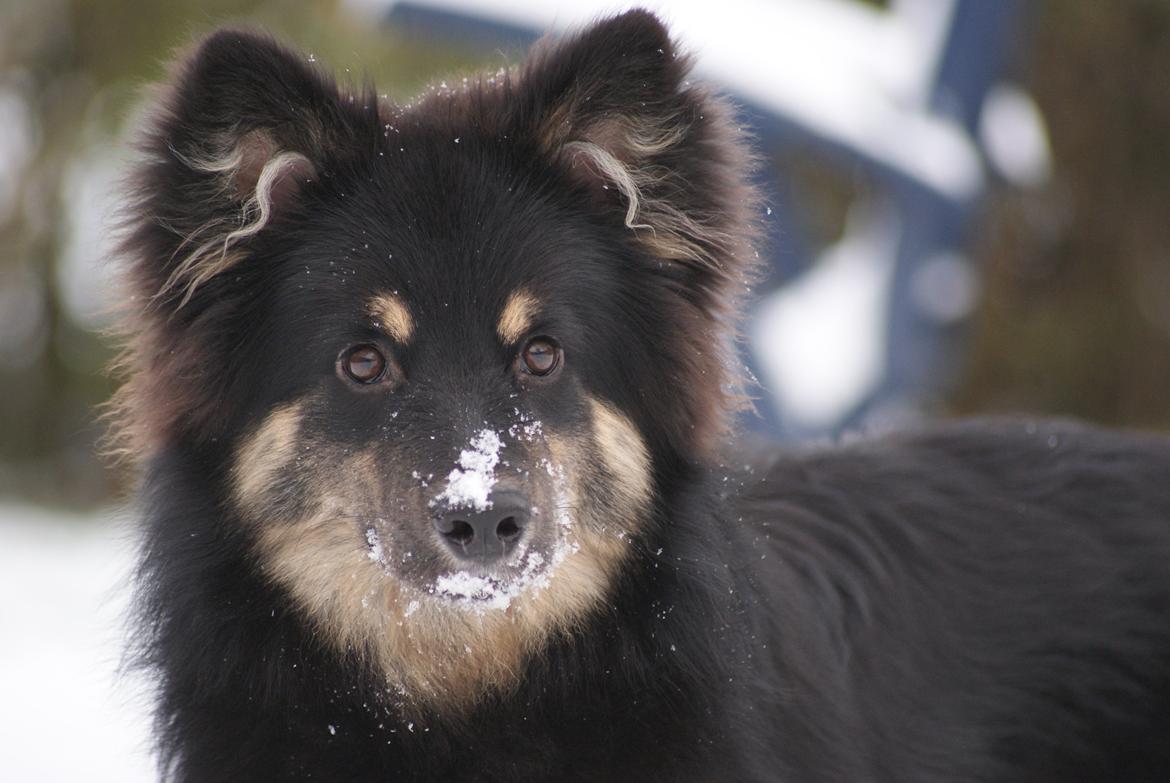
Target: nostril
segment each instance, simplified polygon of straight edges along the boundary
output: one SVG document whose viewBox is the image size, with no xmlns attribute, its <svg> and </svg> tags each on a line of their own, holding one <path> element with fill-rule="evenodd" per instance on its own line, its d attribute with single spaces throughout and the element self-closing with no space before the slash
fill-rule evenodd
<svg viewBox="0 0 1170 783">
<path fill-rule="evenodd" d="M 514 516 L 508 516 L 500 521 L 497 525 L 496 530 L 496 534 L 498 538 L 506 543 L 510 543 L 520 536 L 522 530 L 517 520 Z"/>
<path fill-rule="evenodd" d="M 435 529 L 448 541 L 461 547 L 467 547 L 475 538 L 475 529 L 469 521 L 457 518 L 445 517 L 435 520 Z"/>
</svg>

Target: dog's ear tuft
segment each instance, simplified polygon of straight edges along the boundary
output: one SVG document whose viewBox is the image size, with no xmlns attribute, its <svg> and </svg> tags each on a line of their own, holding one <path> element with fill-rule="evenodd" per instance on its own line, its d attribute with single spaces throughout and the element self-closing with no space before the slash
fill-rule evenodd
<svg viewBox="0 0 1170 783">
<path fill-rule="evenodd" d="M 608 206 L 655 256 L 695 272 L 697 288 L 721 289 L 750 268 L 752 224 L 747 212 L 752 193 L 747 181 L 751 160 L 728 106 L 688 80 L 690 57 L 679 54 L 661 22 L 651 13 L 639 9 L 605 20 L 568 39 L 539 43 L 525 65 L 521 83 L 534 115 L 531 120 L 539 147 L 597 199 Z"/>
<path fill-rule="evenodd" d="M 672 376 L 687 379 L 662 425 L 683 455 L 716 449 L 736 409 L 747 407 L 743 376 L 734 348 L 735 318 L 758 264 L 754 246 L 760 222 L 752 213 L 758 197 L 749 180 L 754 162 L 730 106 L 703 87 L 689 82 L 690 58 L 678 52 L 662 23 L 647 11 L 632 11 L 603 21 L 570 37 L 538 43 L 511 89 L 520 106 L 519 127 L 530 134 L 532 146 L 585 197 L 578 204 L 623 230 L 634 252 L 622 258 L 638 265 L 633 271 L 657 293 L 670 292 L 658 310 L 669 336 L 662 345 Z M 672 430 L 677 420 L 695 424 Z"/>
<path fill-rule="evenodd" d="M 136 264 L 134 276 L 141 293 L 181 305 L 205 282 L 237 263 L 245 255 L 247 242 L 293 208 L 306 185 L 317 178 L 325 153 L 345 129 L 344 110 L 335 84 L 304 59 L 263 34 L 231 29 L 214 32 L 176 65 L 172 80 L 155 106 L 155 115 L 142 142 L 147 159 L 138 171 L 133 231 L 127 243 Z"/>
<path fill-rule="evenodd" d="M 633 11 L 600 23 L 567 40 L 538 43 L 527 63 L 527 80 L 541 102 L 540 140 L 553 153 L 568 143 L 594 143 L 623 162 L 631 162 L 639 155 L 639 147 L 653 144 L 653 140 L 672 135 L 686 119 L 678 115 L 686 109 L 675 95 L 689 66 L 685 59 L 680 63 L 665 27 L 652 15 L 643 11 Z"/>
</svg>

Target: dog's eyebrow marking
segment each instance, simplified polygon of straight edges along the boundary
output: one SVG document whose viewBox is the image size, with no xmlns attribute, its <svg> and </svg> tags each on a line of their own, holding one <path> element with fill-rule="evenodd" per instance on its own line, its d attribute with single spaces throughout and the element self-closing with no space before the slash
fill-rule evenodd
<svg viewBox="0 0 1170 783">
<path fill-rule="evenodd" d="M 511 294 L 502 309 L 496 327 L 497 335 L 503 343 L 508 344 L 516 342 L 528 331 L 539 308 L 539 303 L 537 299 L 524 289 L 518 289 Z"/>
<path fill-rule="evenodd" d="M 413 333 L 414 324 L 410 312 L 404 303 L 396 294 L 386 293 L 374 297 L 369 304 L 369 310 L 372 316 L 379 321 L 380 325 L 393 339 L 402 344 L 408 343 Z"/>
</svg>

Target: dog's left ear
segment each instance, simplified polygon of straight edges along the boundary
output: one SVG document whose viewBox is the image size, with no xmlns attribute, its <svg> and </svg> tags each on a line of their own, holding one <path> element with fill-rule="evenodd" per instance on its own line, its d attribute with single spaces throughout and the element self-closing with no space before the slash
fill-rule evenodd
<svg viewBox="0 0 1170 783">
<path fill-rule="evenodd" d="M 137 224 L 126 245 L 136 259 L 135 278 L 143 294 L 179 308 L 202 286 L 246 257 L 248 244 L 298 208 L 307 186 L 321 177 L 331 150 L 361 148 L 355 124 L 375 124 L 376 111 L 362 112 L 340 94 L 337 85 L 303 56 L 266 35 L 244 29 L 221 29 L 208 36 L 174 66 L 171 82 L 159 94 L 141 144 L 145 159 L 137 170 L 134 208 Z"/>
<path fill-rule="evenodd" d="M 747 181 L 751 158 L 726 104 L 686 80 L 691 66 L 689 58 L 679 54 L 661 22 L 648 11 L 631 11 L 604 21 L 560 42 L 537 44 L 522 73 L 522 91 L 533 114 L 531 121 L 540 147 L 618 216 L 653 255 L 697 275 L 697 289 L 719 291 L 750 267 L 752 224 L 749 213 L 752 191 Z"/>
</svg>

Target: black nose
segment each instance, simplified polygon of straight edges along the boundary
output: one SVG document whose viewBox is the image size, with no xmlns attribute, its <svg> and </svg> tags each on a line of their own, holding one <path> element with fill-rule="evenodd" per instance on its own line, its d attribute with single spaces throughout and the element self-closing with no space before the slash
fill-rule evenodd
<svg viewBox="0 0 1170 783">
<path fill-rule="evenodd" d="M 517 492 L 502 491 L 491 494 L 491 506 L 482 510 L 457 508 L 448 510 L 435 519 L 434 524 L 441 538 L 458 557 L 487 564 L 503 558 L 512 551 L 522 539 L 529 520 L 530 506 L 525 497 Z"/>
</svg>

